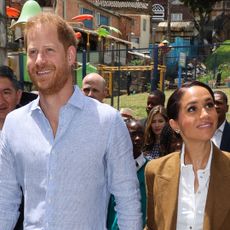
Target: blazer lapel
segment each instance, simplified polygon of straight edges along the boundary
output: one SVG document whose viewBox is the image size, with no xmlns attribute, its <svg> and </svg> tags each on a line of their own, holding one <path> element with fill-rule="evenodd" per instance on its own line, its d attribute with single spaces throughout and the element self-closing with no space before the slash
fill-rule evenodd
<svg viewBox="0 0 230 230">
<path fill-rule="evenodd" d="M 229 171 L 230 171 L 229 159 L 227 156 L 214 146 L 212 163 L 211 166 L 211 172 L 208 192 L 205 211 L 204 224 L 204 229 L 208 230 L 209 229 L 221 229 L 221 226 L 227 215 L 230 209 L 230 201 L 229 197 L 230 191 L 230 175 Z"/>
<path fill-rule="evenodd" d="M 221 142 L 220 147 L 221 150 L 230 152 L 230 126 L 228 122 L 226 122 L 223 132 L 222 138 Z"/>
<path fill-rule="evenodd" d="M 180 154 L 178 153 L 175 157 L 171 164 L 166 168 L 162 174 L 156 176 L 157 190 L 158 190 L 156 200 L 157 206 L 159 203 L 159 211 L 164 217 L 165 225 L 165 229 L 169 229 L 171 230 L 176 229 L 177 208 L 178 194 L 179 179 L 180 167 Z M 175 165 L 179 165 L 176 168 Z"/>
</svg>

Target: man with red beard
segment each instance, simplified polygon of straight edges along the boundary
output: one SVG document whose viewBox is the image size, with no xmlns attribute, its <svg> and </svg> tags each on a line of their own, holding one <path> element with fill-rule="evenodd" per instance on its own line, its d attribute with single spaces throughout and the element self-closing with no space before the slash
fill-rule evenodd
<svg viewBox="0 0 230 230">
<path fill-rule="evenodd" d="M 50 13 L 42 13 L 32 18 L 26 23 L 24 40 L 27 53 L 27 68 L 32 81 L 39 92 L 39 97 L 27 105 L 12 112 L 5 121 L 2 132 L 2 139 L 0 147 L 0 225 L 2 230 L 12 230 L 18 217 L 18 208 L 20 201 L 20 185 L 24 194 L 24 230 L 101 229 L 106 229 L 106 220 L 108 203 L 110 194 L 114 194 L 117 205 L 120 229 L 138 230 L 142 228 L 140 201 L 140 194 L 136 172 L 135 163 L 132 156 L 132 145 L 127 129 L 118 111 L 108 105 L 99 102 L 83 95 L 80 89 L 72 84 L 73 80 L 73 69 L 76 57 L 76 43 L 74 31 L 65 21 L 58 16 Z"/>
</svg>

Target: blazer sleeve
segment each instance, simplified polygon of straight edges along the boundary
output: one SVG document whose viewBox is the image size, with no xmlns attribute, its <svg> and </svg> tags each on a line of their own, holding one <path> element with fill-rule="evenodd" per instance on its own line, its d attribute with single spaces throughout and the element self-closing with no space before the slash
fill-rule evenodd
<svg viewBox="0 0 230 230">
<path fill-rule="evenodd" d="M 146 165 L 145 172 L 146 192 L 147 196 L 147 206 L 146 223 L 145 230 L 152 230 L 156 229 L 154 225 L 154 198 L 153 194 L 154 182 L 155 176 L 153 172 L 151 163 L 150 162 Z"/>
</svg>

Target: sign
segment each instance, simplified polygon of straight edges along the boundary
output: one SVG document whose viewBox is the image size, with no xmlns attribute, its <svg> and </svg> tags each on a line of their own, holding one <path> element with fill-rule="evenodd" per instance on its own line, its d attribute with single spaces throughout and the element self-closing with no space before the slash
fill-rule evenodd
<svg viewBox="0 0 230 230">
<path fill-rule="evenodd" d="M 179 55 L 179 66 L 181 66 L 181 67 L 185 68 L 186 64 L 186 53 L 180 52 Z"/>
<path fill-rule="evenodd" d="M 152 21 L 163 21 L 165 16 L 165 10 L 163 6 L 159 4 L 156 4 L 152 5 Z"/>
</svg>

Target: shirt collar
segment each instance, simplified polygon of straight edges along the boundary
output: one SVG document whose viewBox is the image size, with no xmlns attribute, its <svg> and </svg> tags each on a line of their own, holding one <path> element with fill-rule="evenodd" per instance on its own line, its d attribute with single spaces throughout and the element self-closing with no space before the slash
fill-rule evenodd
<svg viewBox="0 0 230 230">
<path fill-rule="evenodd" d="M 83 107 L 85 98 L 87 98 L 88 97 L 84 96 L 77 85 L 74 86 L 74 91 L 72 95 L 69 99 L 67 103 L 68 104 L 69 104 L 80 109 L 84 108 Z M 36 99 L 31 102 L 31 112 L 36 110 L 40 110 L 41 109 L 39 103 L 40 98 L 39 95 Z"/>
<path fill-rule="evenodd" d="M 210 141 L 211 146 L 209 158 L 205 168 L 204 171 L 209 170 L 210 170 L 212 157 L 213 153 L 213 143 Z M 183 142 L 181 153 L 181 169 L 186 167 L 189 165 L 185 165 L 184 161 L 185 147 L 184 143 Z"/>
<path fill-rule="evenodd" d="M 222 132 L 223 132 L 225 126 L 226 120 L 220 125 L 221 126 L 217 129 Z"/>
<path fill-rule="evenodd" d="M 142 152 L 135 160 L 137 164 L 138 164 L 137 169 L 138 170 L 145 164 L 146 160 Z"/>
</svg>

